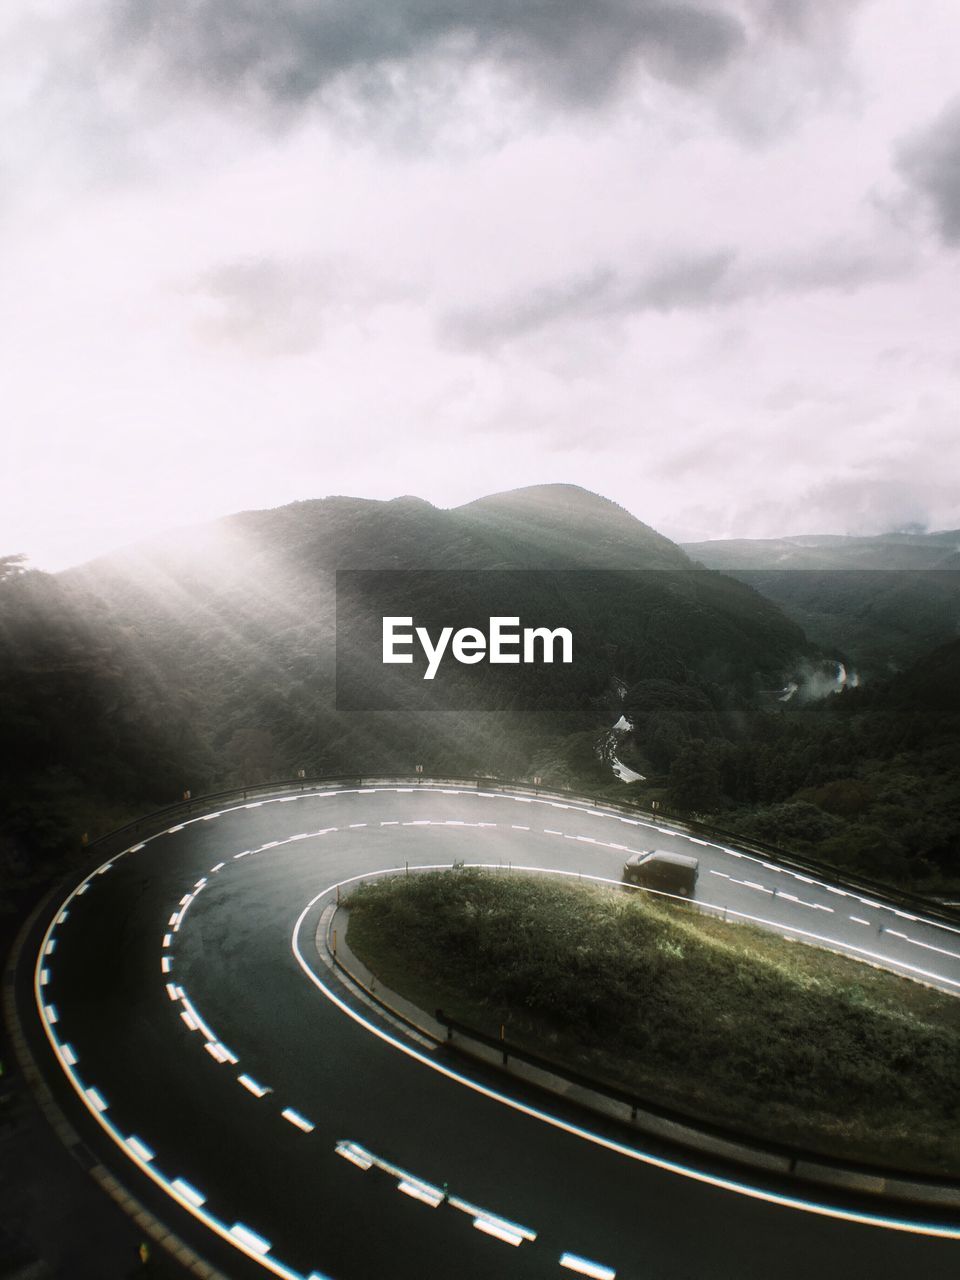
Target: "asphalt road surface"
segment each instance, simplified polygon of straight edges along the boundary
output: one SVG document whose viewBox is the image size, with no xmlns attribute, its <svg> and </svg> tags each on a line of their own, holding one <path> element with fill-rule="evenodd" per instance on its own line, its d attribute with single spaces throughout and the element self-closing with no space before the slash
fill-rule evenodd
<svg viewBox="0 0 960 1280">
<path fill-rule="evenodd" d="M 960 992 L 960 932 L 737 852 L 585 804 L 455 788 L 393 786 L 300 794 L 250 802 L 176 824 L 94 872 L 59 909 L 40 945 L 34 981 L 49 1065 L 85 1126 L 87 1141 L 125 1183 L 224 1270 L 236 1276 L 440 1278 L 592 1276 L 607 1280 L 763 1280 L 798 1277 L 956 1277 L 960 1270 L 960 1222 L 935 1212 L 894 1211 L 876 1199 L 813 1192 L 656 1147 L 618 1125 L 406 1037 L 348 994 L 318 956 L 314 936 L 332 885 L 397 867 L 470 863 L 553 869 L 617 879 L 627 852 L 654 847 L 696 853 L 701 861 L 697 900 Z"/>
</svg>

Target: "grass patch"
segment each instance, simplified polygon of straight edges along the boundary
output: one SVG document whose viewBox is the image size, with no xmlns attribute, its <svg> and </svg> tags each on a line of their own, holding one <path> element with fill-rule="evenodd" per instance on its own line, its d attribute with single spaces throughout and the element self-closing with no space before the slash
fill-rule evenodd
<svg viewBox="0 0 960 1280">
<path fill-rule="evenodd" d="M 643 896 L 554 878 L 459 869 L 366 882 L 350 898 L 349 945 L 381 981 L 430 1012 L 437 1007 L 495 1035 L 504 1022 L 508 1039 L 688 1115 L 827 1154 L 926 1173 L 960 1175 L 960 1000 L 869 966 L 744 925 L 725 922 Z"/>
</svg>

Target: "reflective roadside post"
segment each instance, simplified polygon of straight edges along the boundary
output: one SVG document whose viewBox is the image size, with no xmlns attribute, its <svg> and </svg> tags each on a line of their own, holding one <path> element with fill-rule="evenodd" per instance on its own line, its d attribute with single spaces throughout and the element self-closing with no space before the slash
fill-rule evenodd
<svg viewBox="0 0 960 1280">
<path fill-rule="evenodd" d="M 417 777 L 417 781 L 418 785 L 422 782 L 423 768 L 423 763 L 419 763 L 415 765 L 415 770 Z"/>
<path fill-rule="evenodd" d="M 539 794 L 539 789 L 542 783 L 542 775 L 535 775 L 533 779 L 536 794 Z"/>
</svg>

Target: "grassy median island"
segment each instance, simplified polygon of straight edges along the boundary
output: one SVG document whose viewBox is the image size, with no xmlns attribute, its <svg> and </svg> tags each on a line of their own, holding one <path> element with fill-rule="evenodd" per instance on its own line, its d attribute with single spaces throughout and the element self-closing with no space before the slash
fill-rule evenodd
<svg viewBox="0 0 960 1280">
<path fill-rule="evenodd" d="M 350 900 L 349 945 L 382 982 L 429 1011 L 436 1008 L 495 1035 L 504 1022 L 508 1040 L 694 1117 L 827 1154 L 921 1172 L 960 1175 L 960 1000 L 841 956 L 633 893 L 552 877 L 458 868 L 363 883 Z"/>
</svg>

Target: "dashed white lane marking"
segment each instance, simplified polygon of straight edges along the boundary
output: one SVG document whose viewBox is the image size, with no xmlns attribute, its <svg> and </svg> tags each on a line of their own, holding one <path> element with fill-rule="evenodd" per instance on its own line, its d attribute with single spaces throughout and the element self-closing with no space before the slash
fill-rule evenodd
<svg viewBox="0 0 960 1280">
<path fill-rule="evenodd" d="M 377 1156 L 358 1143 L 342 1139 L 335 1146 L 335 1153 L 365 1172 L 375 1167 L 397 1180 L 398 1190 L 435 1208 L 445 1200 L 451 1207 L 467 1214 L 477 1229 L 514 1246 L 518 1246 L 525 1240 L 536 1240 L 536 1232 L 495 1214 L 459 1197 L 446 1195 L 444 1191 L 392 1163 Z"/>
<path fill-rule="evenodd" d="M 172 963 L 170 956 L 163 956 L 161 962 L 161 971 L 163 974 L 167 974 L 171 971 Z"/>
<path fill-rule="evenodd" d="M 366 1171 L 373 1167 L 374 1160 L 363 1149 L 352 1143 L 345 1143 L 341 1142 L 336 1145 L 335 1149 L 336 1153 L 349 1162 Z"/>
<path fill-rule="evenodd" d="M 187 1010 L 182 1010 L 180 1016 L 190 1031 L 193 1032 L 199 1029 L 196 1022 Z"/>
<path fill-rule="evenodd" d="M 98 1112 L 102 1113 L 108 1109 L 108 1104 L 97 1089 L 90 1087 L 84 1091 L 91 1104 Z"/>
<path fill-rule="evenodd" d="M 186 1180 L 181 1178 L 177 1178 L 171 1181 L 171 1186 L 186 1200 L 196 1208 L 201 1207 L 205 1202 L 205 1196 Z"/>
<path fill-rule="evenodd" d="M 868 920 L 858 917 L 852 915 L 849 917 L 852 922 L 857 923 L 861 925 L 869 927 L 870 923 Z"/>
<path fill-rule="evenodd" d="M 184 1010 L 204 1036 L 206 1040 L 217 1043 L 217 1037 L 186 995 L 182 988 L 177 988 L 177 995 L 184 1005 Z"/>
<path fill-rule="evenodd" d="M 364 822 L 358 823 L 353 823 L 349 824 L 349 829 L 354 829 L 365 828 L 368 824 Z"/>
<path fill-rule="evenodd" d="M 48 1022 L 52 1025 L 55 1025 L 59 1019 L 56 1007 L 52 1004 L 49 1004 L 43 1009 Z"/>
<path fill-rule="evenodd" d="M 48 968 L 43 968 L 40 973 L 39 981 L 41 986 L 45 986 L 48 985 L 50 978 L 50 974 Z"/>
<path fill-rule="evenodd" d="M 204 1046 L 205 1050 L 220 1063 L 229 1062 L 235 1065 L 238 1061 L 236 1056 L 220 1042 L 213 1040 L 208 1040 Z"/>
<path fill-rule="evenodd" d="M 307 1133 L 312 1132 L 315 1126 L 301 1114 L 292 1108 L 285 1108 L 281 1113 L 283 1118 L 296 1127 Z"/>
<path fill-rule="evenodd" d="M 172 934 L 168 933 L 163 936 L 162 947 L 165 948 L 169 948 L 172 943 Z"/>
<path fill-rule="evenodd" d="M 732 883 L 741 885 L 752 889 L 758 891 L 770 894 L 772 895 L 774 891 L 757 882 L 736 880 L 731 878 Z"/>
<path fill-rule="evenodd" d="M 615 1280 L 616 1273 L 615 1269 L 571 1253 L 564 1253 L 560 1260 L 560 1266 L 594 1280 Z"/>
<path fill-rule="evenodd" d="M 230 1234 L 255 1253 L 263 1257 L 270 1252 L 271 1246 L 270 1242 L 260 1235 L 241 1223 L 235 1223 L 230 1229 Z"/>
<path fill-rule="evenodd" d="M 155 1157 L 155 1153 L 141 1140 L 135 1136 L 131 1135 L 126 1138 L 126 1145 L 141 1159 L 148 1163 L 152 1161 Z"/>
<path fill-rule="evenodd" d="M 65 1060 L 69 1066 L 75 1066 L 79 1062 L 76 1054 L 72 1047 L 68 1044 L 63 1044 L 61 1047 L 61 1051 Z"/>
<path fill-rule="evenodd" d="M 273 1091 L 267 1087 L 263 1086 L 246 1074 L 242 1074 L 237 1077 L 239 1083 L 252 1094 L 259 1099 L 263 1097 L 268 1093 Z"/>
<path fill-rule="evenodd" d="M 937 946 L 914 939 L 903 933 L 895 930 L 888 929 L 884 931 L 887 936 L 899 938 L 915 946 L 947 956 L 954 959 L 960 959 L 960 954 Z"/>
<path fill-rule="evenodd" d="M 501 1221 L 481 1215 L 473 1219 L 473 1227 L 480 1231 L 514 1247 L 518 1246 L 523 1243 L 524 1237 L 512 1230 Z"/>
<path fill-rule="evenodd" d="M 54 954 L 56 946 L 56 939 L 51 938 L 45 946 L 43 954 L 48 957 Z"/>
<path fill-rule="evenodd" d="M 531 827 L 517 824 L 512 824 L 511 828 L 512 830 L 523 831 L 529 832 Z"/>
<path fill-rule="evenodd" d="M 407 1178 L 398 1182 L 397 1188 L 400 1192 L 433 1208 L 437 1207 L 443 1202 L 444 1194 L 439 1188 L 412 1178 Z"/>
</svg>

